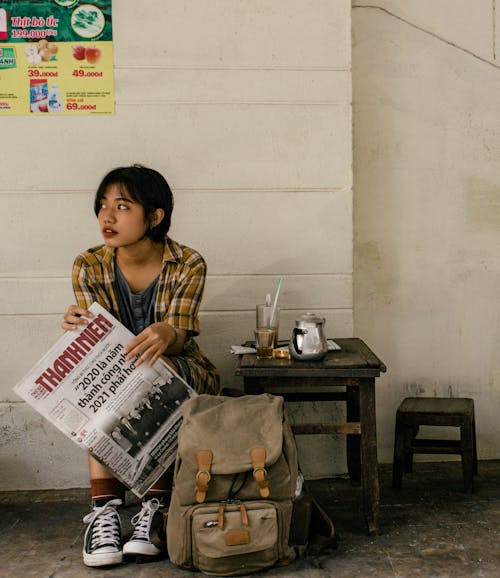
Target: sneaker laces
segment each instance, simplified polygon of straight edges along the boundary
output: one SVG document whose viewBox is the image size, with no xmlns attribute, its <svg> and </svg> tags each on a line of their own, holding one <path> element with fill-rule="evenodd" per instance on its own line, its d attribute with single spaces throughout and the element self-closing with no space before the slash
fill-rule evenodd
<svg viewBox="0 0 500 578">
<path fill-rule="evenodd" d="M 112 499 L 103 506 L 94 506 L 93 510 L 83 518 L 83 522 L 89 524 L 87 532 L 91 531 L 90 550 L 92 551 L 104 546 L 112 546 L 121 547 L 121 524 L 119 514 L 115 508 L 123 503 L 121 499 Z"/>
<path fill-rule="evenodd" d="M 150 542 L 150 529 L 155 513 L 164 506 L 161 501 L 156 498 L 153 498 L 142 502 L 142 507 L 139 513 L 134 516 L 131 520 L 131 524 L 135 527 L 131 540 L 138 540 Z"/>
</svg>

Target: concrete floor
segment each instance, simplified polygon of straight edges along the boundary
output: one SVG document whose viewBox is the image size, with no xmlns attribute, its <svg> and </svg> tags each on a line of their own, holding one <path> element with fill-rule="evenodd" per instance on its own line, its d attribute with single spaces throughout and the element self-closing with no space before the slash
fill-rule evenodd
<svg viewBox="0 0 500 578">
<path fill-rule="evenodd" d="M 333 576 L 337 578 L 350 577 L 449 578 L 500 577 L 500 461 L 485 461 L 479 463 L 479 474 L 474 495 L 462 493 L 461 469 L 459 462 L 429 463 L 415 463 L 414 473 L 404 476 L 402 492 L 396 493 L 390 488 L 391 468 L 386 465 L 380 467 L 381 495 L 381 526 L 379 535 L 372 537 L 365 535 L 362 519 L 359 513 L 359 493 L 345 478 L 310 482 L 311 489 L 333 517 L 340 538 L 339 549 L 327 552 L 311 552 L 288 567 L 269 570 L 263 575 L 275 578 L 292 576 L 314 578 Z M 178 569 L 167 561 L 139 565 L 132 563 L 106 569 L 85 568 L 81 560 L 81 548 L 85 528 L 81 520 L 88 510 L 87 491 L 73 490 L 60 492 L 0 493 L 0 577 L 7 578 L 41 577 L 46 578 L 130 578 L 188 578 L 196 574 Z M 124 510 L 124 519 L 129 518 L 138 510 L 134 504 Z"/>
</svg>

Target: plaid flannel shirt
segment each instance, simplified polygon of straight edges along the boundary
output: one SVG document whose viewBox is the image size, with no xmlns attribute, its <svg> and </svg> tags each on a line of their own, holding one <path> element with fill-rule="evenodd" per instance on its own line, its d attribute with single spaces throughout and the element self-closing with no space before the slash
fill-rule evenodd
<svg viewBox="0 0 500 578">
<path fill-rule="evenodd" d="M 174 327 L 185 330 L 188 335 L 181 358 L 188 364 L 191 375 L 192 387 L 200 393 L 219 393 L 219 377 L 214 366 L 202 353 L 192 336 L 199 334 L 198 314 L 204 287 L 206 272 L 206 263 L 199 253 L 174 241 L 166 236 L 162 267 L 154 307 L 154 316 L 155 322 L 165 321 Z M 75 297 L 79 306 L 87 308 L 95 301 L 121 321 L 118 303 L 118 296 L 115 284 L 115 249 L 102 245 L 90 249 L 76 257 L 73 267 L 72 280 Z"/>
</svg>

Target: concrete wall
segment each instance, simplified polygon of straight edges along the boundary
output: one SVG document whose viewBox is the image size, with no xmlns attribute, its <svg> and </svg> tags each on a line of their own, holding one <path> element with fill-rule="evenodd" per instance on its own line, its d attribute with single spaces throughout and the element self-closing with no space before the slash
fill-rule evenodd
<svg viewBox="0 0 500 578">
<path fill-rule="evenodd" d="M 17 398 L 11 388 L 59 336 L 61 315 L 73 298 L 69 280 L 73 258 L 80 251 L 101 241 L 92 210 L 93 192 L 103 174 L 113 167 L 138 161 L 163 171 L 172 186 L 176 201 L 171 236 L 202 251 L 210 267 L 202 315 L 200 344 L 221 370 L 225 384 L 232 384 L 235 360 L 228 352 L 230 345 L 251 338 L 254 325 L 254 306 L 276 287 L 278 275 L 283 275 L 281 337 L 288 337 L 297 314 L 311 310 L 326 316 L 328 335 L 352 336 L 352 273 L 351 8 L 349 0 L 192 0 L 136 2 L 120 0 L 113 5 L 116 97 L 116 116 L 61 117 L 1 117 L 0 243 L 3 248 L 0 264 L 0 349 L 2 353 L 0 391 L 0 489 L 20 489 L 87 486 L 85 455 Z M 342 451 L 332 439 L 319 441 L 322 451 L 304 464 L 315 475 L 332 473 L 330 458 Z M 344 469 L 341 458 L 335 468 Z"/>
<path fill-rule="evenodd" d="M 364 337 L 388 366 L 388 373 L 379 383 L 377 398 L 380 460 L 391 461 L 395 408 L 406 395 L 467 396 L 475 398 L 479 458 L 500 458 L 500 431 L 497 424 L 500 405 L 500 165 L 500 79 L 498 7 L 496 0 L 425 0 L 357 2 L 353 3 L 354 225 L 355 229 L 354 272 L 355 334 Z"/>
</svg>

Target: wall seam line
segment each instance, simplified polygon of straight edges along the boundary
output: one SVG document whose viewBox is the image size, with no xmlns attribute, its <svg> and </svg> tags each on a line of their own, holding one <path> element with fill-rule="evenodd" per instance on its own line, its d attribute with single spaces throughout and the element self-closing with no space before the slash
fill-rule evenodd
<svg viewBox="0 0 500 578">
<path fill-rule="evenodd" d="M 496 60 L 496 0 L 492 0 L 492 47 L 493 59 Z"/>
</svg>

